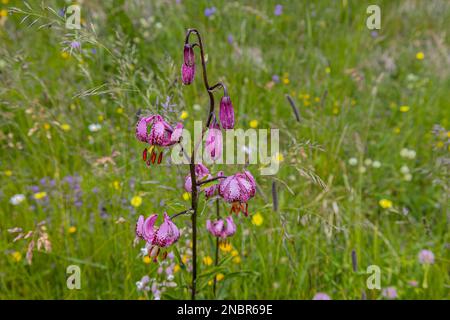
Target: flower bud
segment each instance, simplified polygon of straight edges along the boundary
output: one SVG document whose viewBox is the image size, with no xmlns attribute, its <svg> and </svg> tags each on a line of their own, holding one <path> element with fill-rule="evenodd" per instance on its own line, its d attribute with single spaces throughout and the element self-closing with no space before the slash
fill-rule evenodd
<svg viewBox="0 0 450 320">
<path fill-rule="evenodd" d="M 181 73 L 182 71 L 182 80 L 183 84 L 188 85 L 192 83 L 195 75 L 195 58 L 194 51 L 192 45 L 188 44 L 185 44 L 184 49 L 184 61 L 183 63 Z"/>
<path fill-rule="evenodd" d="M 220 102 L 220 107 L 219 114 L 220 122 L 222 126 L 222 128 L 227 129 L 233 129 L 235 124 L 234 111 L 231 101 L 230 97 L 228 95 L 224 95 L 226 96 L 223 96 Z"/>
</svg>

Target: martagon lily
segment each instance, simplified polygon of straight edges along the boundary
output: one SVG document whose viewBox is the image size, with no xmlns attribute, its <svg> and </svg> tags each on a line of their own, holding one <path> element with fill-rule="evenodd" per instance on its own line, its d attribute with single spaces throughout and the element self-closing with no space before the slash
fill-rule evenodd
<svg viewBox="0 0 450 320">
<path fill-rule="evenodd" d="M 235 174 L 224 179 L 219 185 L 219 195 L 226 201 L 232 204 L 231 212 L 238 213 L 243 212 L 245 216 L 248 216 L 248 201 L 255 195 L 256 191 L 256 183 L 253 177 L 249 171 L 244 171 L 244 172 Z"/>
</svg>

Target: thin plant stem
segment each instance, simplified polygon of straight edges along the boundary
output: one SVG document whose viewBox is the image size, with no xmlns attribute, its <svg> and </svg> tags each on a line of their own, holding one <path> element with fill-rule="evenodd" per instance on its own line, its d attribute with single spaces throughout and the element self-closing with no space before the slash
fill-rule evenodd
<svg viewBox="0 0 450 320">
<path fill-rule="evenodd" d="M 216 238 L 215 257 L 215 266 L 217 267 L 219 260 L 219 237 Z M 220 212 L 219 199 L 216 199 L 216 211 L 217 219 L 221 218 L 220 217 Z M 214 278 L 213 289 L 214 297 L 216 297 L 216 290 L 217 282 L 217 278 L 215 275 Z"/>
</svg>

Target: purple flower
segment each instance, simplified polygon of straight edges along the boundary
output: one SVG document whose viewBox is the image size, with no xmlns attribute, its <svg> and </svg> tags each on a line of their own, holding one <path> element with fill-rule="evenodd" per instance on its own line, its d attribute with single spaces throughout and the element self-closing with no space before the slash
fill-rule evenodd
<svg viewBox="0 0 450 320">
<path fill-rule="evenodd" d="M 313 298 L 313 300 L 331 300 L 330 296 L 329 295 L 325 293 L 319 292 L 318 294 L 317 292 Z"/>
<path fill-rule="evenodd" d="M 152 115 L 152 116 L 141 118 L 138 122 L 136 126 L 136 136 L 138 140 L 149 143 L 151 145 L 163 147 L 167 147 L 172 145 L 178 142 L 181 137 L 183 127 L 182 123 L 178 123 L 174 128 L 167 123 L 162 116 L 158 115 Z M 148 132 L 148 127 L 151 126 L 149 134 Z"/>
<path fill-rule="evenodd" d="M 220 158 L 222 154 L 223 144 L 222 132 L 221 131 L 219 125 L 216 121 L 215 116 L 211 123 L 206 136 L 205 147 L 206 151 L 210 156 L 212 160 L 216 160 Z"/>
<path fill-rule="evenodd" d="M 278 3 L 275 7 L 274 13 L 276 16 L 280 16 L 282 14 L 283 6 L 279 4 Z"/>
<path fill-rule="evenodd" d="M 378 37 L 378 32 L 375 30 L 374 29 L 371 33 L 372 38 L 374 38 Z"/>
<path fill-rule="evenodd" d="M 220 104 L 219 115 L 221 126 L 222 124 L 222 128 L 227 129 L 233 129 L 235 124 L 234 110 L 232 104 L 230 97 L 226 94 L 221 98 Z"/>
<path fill-rule="evenodd" d="M 73 41 L 70 43 L 70 47 L 75 50 L 80 49 L 81 47 L 81 43 L 78 41 Z"/>
<path fill-rule="evenodd" d="M 234 175 L 228 177 L 224 179 L 219 185 L 219 195 L 227 202 L 232 203 L 232 212 L 238 213 L 243 212 L 248 217 L 248 206 L 247 202 L 255 195 L 256 191 L 256 183 L 253 177 L 249 171 L 245 171 L 242 173 L 238 173 Z"/>
<path fill-rule="evenodd" d="M 214 196 L 218 190 L 219 185 L 218 184 L 214 184 L 214 185 L 207 188 L 205 188 L 205 194 L 206 198 L 210 198 Z M 225 175 L 224 174 L 223 171 L 219 171 L 216 176 L 218 177 L 221 176 L 221 177 Z"/>
<path fill-rule="evenodd" d="M 193 48 L 191 44 L 185 44 L 184 47 L 184 53 L 183 55 L 184 59 L 181 71 L 182 75 L 182 80 L 183 84 L 188 85 L 192 83 L 194 79 L 195 75 L 195 56 Z"/>
<path fill-rule="evenodd" d="M 142 239 L 146 241 L 149 248 L 148 252 L 150 256 L 156 260 L 160 252 L 160 249 L 167 247 L 173 244 L 178 240 L 180 236 L 180 232 L 176 225 L 172 221 L 166 212 L 164 214 L 164 221 L 159 227 L 155 227 L 155 223 L 158 216 L 157 214 L 153 214 L 146 219 L 141 215 L 138 219 L 136 226 L 136 233 L 137 237 Z M 164 259 L 167 255 L 166 251 L 162 259 Z"/>
<path fill-rule="evenodd" d="M 382 291 L 382 296 L 389 299 L 396 299 L 398 296 L 397 291 L 395 287 L 387 287 L 389 288 L 384 288 Z"/>
<path fill-rule="evenodd" d="M 234 40 L 232 35 L 230 33 L 227 38 L 228 43 L 231 44 L 232 44 Z"/>
<path fill-rule="evenodd" d="M 276 83 L 279 83 L 280 81 L 280 79 L 278 75 L 273 75 L 272 77 L 272 81 Z"/>
<path fill-rule="evenodd" d="M 222 239 L 226 239 L 228 237 L 233 236 L 236 231 L 236 226 L 231 215 L 225 219 L 226 220 L 220 219 L 213 221 L 207 220 L 206 225 L 207 229 L 213 236 L 218 237 Z"/>
<path fill-rule="evenodd" d="M 205 16 L 208 17 L 212 16 L 216 11 L 216 8 L 214 7 L 210 7 L 212 8 L 206 8 L 204 12 Z"/>
<path fill-rule="evenodd" d="M 210 177 L 209 171 L 207 167 L 200 163 L 195 166 L 195 173 L 197 181 Z M 187 192 L 192 192 L 192 187 L 191 176 L 190 174 L 186 176 L 185 181 L 184 187 Z"/>
<path fill-rule="evenodd" d="M 418 255 L 419 262 L 422 264 L 429 265 L 434 263 L 434 255 L 432 251 L 424 249 L 425 250 L 421 250 Z"/>
</svg>

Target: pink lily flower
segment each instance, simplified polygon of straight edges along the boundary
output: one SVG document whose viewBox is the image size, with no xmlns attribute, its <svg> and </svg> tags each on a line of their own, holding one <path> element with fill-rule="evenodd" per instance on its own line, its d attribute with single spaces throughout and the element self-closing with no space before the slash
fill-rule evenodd
<svg viewBox="0 0 450 320">
<path fill-rule="evenodd" d="M 214 236 L 223 239 L 225 239 L 235 234 L 237 228 L 233 220 L 232 216 L 228 216 L 225 220 L 221 219 L 214 221 L 207 220 L 206 225 L 208 231 Z"/>
<path fill-rule="evenodd" d="M 217 193 L 219 186 L 218 184 L 215 184 L 211 186 L 204 189 L 205 193 L 205 195 L 207 199 L 212 197 Z M 219 177 L 223 177 L 224 175 L 223 171 L 219 171 L 216 176 Z M 211 177 L 207 178 L 209 179 L 213 178 Z"/>
<path fill-rule="evenodd" d="M 150 256 L 156 260 L 161 250 L 161 248 L 165 248 L 173 244 L 178 240 L 180 236 L 180 232 L 176 225 L 172 221 L 168 214 L 164 212 L 164 221 L 159 227 L 155 227 L 155 223 L 158 216 L 157 214 L 150 215 L 146 220 L 141 214 L 138 219 L 136 226 L 136 233 L 137 237 L 142 239 L 147 242 L 146 246 L 147 246 Z M 167 252 L 163 252 L 162 258 L 163 260 L 167 257 Z"/>
<path fill-rule="evenodd" d="M 234 109 L 230 98 L 227 93 L 221 98 L 220 104 L 219 115 L 221 126 L 225 129 L 233 129 L 235 124 L 235 122 Z"/>
<path fill-rule="evenodd" d="M 212 160 L 216 160 L 219 159 L 222 154 L 223 144 L 222 133 L 220 129 L 219 125 L 214 118 L 212 121 L 207 133 L 206 137 L 205 146 L 206 151 L 210 156 Z"/>
<path fill-rule="evenodd" d="M 200 163 L 198 164 L 196 164 L 195 169 L 196 177 L 197 181 L 198 181 L 205 178 L 205 179 L 209 179 L 210 175 L 211 176 L 207 167 Z M 190 174 L 186 176 L 185 181 L 184 187 L 187 192 L 192 192 L 192 187 L 191 176 Z"/>
<path fill-rule="evenodd" d="M 183 62 L 181 73 L 182 71 L 182 80 L 183 84 L 188 85 L 192 83 L 194 79 L 195 75 L 195 57 L 194 53 L 193 46 L 189 44 L 185 44 L 184 49 L 184 64 Z"/>
<path fill-rule="evenodd" d="M 183 129 L 183 124 L 178 122 L 174 128 L 168 124 L 161 115 L 153 115 L 148 117 L 144 117 L 139 120 L 136 126 L 136 136 L 138 140 L 148 143 L 153 146 L 158 147 L 168 147 L 176 143 L 178 143 L 181 137 Z M 146 147 L 143 152 L 143 160 L 147 162 L 147 165 L 154 164 L 156 160 L 157 154 L 153 147 L 151 150 L 151 158 L 147 160 L 148 152 Z M 157 163 L 160 164 L 162 160 L 162 150 L 158 157 Z M 148 133 L 149 125 L 150 127 L 150 133 Z"/>
<path fill-rule="evenodd" d="M 234 175 L 228 177 L 223 180 L 219 185 L 219 195 L 226 201 L 232 204 L 231 212 L 237 213 L 242 212 L 248 217 L 248 200 L 255 196 L 256 190 L 256 183 L 253 177 L 249 171 L 245 171 L 242 173 L 238 173 Z"/>
</svg>

